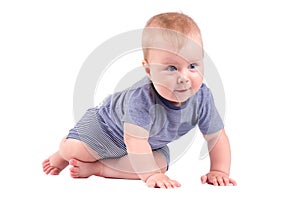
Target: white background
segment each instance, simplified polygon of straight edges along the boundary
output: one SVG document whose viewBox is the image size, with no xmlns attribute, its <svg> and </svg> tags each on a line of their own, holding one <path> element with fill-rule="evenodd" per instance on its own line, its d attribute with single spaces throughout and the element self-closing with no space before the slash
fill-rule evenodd
<svg viewBox="0 0 300 200">
<path fill-rule="evenodd" d="M 47 199 L 89 199 L 117 198 L 128 199 L 188 198 L 193 199 L 247 199 L 272 197 L 299 199 L 299 144 L 297 135 L 299 134 L 299 71 L 300 63 L 299 58 L 300 34 L 299 21 L 300 15 L 297 1 L 232 1 L 195 1 L 130 1 L 86 1 L 8 1 L 0 3 L 0 113 L 1 121 L 0 160 L 1 186 L 0 199 L 32 198 Z M 231 142 L 232 152 L 232 165 L 231 176 L 239 182 L 237 187 L 216 187 L 201 184 L 199 179 L 209 168 L 208 158 L 199 161 L 201 135 L 197 136 L 188 152 L 178 161 L 169 168 L 168 175 L 182 183 L 182 187 L 175 190 L 148 189 L 141 181 L 116 180 L 94 177 L 76 180 L 70 178 L 66 169 L 60 176 L 47 176 L 42 173 L 41 162 L 56 150 L 60 140 L 74 124 L 73 111 L 73 93 L 75 81 L 82 64 L 91 52 L 103 42 L 120 33 L 143 27 L 145 23 L 152 15 L 168 11 L 181 11 L 191 16 L 201 28 L 204 42 L 204 48 L 215 64 L 223 81 L 226 97 L 226 130 Z M 140 64 L 142 58 L 136 58 L 135 62 Z"/>
</svg>

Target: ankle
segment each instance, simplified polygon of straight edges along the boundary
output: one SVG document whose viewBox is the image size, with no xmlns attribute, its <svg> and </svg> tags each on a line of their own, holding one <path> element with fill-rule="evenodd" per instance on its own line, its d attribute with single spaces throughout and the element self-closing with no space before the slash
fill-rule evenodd
<svg viewBox="0 0 300 200">
<path fill-rule="evenodd" d="M 104 176 L 104 166 L 102 162 L 101 161 L 97 161 L 95 166 L 95 170 L 93 171 L 95 171 L 95 175 L 98 176 L 104 177 L 102 176 Z"/>
</svg>

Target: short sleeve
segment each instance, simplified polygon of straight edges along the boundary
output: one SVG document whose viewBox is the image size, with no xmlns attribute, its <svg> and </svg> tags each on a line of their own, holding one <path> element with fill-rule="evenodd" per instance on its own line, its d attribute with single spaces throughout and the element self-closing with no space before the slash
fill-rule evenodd
<svg viewBox="0 0 300 200">
<path fill-rule="evenodd" d="M 151 105 L 150 101 L 149 96 L 146 91 L 143 90 L 145 89 L 139 89 L 132 91 L 128 92 L 126 99 L 126 104 L 124 107 L 124 115 L 122 120 L 123 122 L 127 122 L 141 127 L 148 131 L 150 131 L 152 124 L 152 119 L 149 112 Z"/>
<path fill-rule="evenodd" d="M 199 109 L 199 117 L 198 126 L 202 134 L 207 134 L 214 133 L 224 128 L 224 125 L 222 120 L 216 108 L 212 94 L 209 89 L 206 86 L 199 89 L 202 90 L 198 95 L 198 101 L 200 102 Z"/>
</svg>

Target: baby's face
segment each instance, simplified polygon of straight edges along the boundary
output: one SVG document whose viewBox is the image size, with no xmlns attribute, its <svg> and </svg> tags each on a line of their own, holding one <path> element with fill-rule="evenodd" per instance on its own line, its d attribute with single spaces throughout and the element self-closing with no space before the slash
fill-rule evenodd
<svg viewBox="0 0 300 200">
<path fill-rule="evenodd" d="M 189 98 L 195 94 L 200 88 L 202 84 L 203 80 L 203 61 L 202 50 L 196 49 L 193 51 L 187 47 L 181 49 L 180 52 L 171 52 L 164 50 L 153 49 L 149 50 L 146 71 L 154 85 L 157 92 L 163 97 L 174 105 L 179 106 Z"/>
</svg>

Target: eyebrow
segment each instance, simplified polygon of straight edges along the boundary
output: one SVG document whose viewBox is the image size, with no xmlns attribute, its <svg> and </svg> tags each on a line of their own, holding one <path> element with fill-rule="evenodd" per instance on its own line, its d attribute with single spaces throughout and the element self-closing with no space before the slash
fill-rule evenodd
<svg viewBox="0 0 300 200">
<path fill-rule="evenodd" d="M 167 58 L 163 60 L 162 59 L 161 64 L 168 65 L 174 65 L 176 66 L 180 64 L 180 63 L 177 62 L 172 60 L 173 59 L 169 59 Z M 200 64 L 202 61 L 202 59 L 194 59 L 196 60 L 191 60 L 187 62 L 190 64 Z"/>
<path fill-rule="evenodd" d="M 202 59 L 198 59 L 194 60 L 192 60 L 188 63 L 200 63 L 204 60 Z"/>
</svg>

